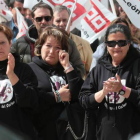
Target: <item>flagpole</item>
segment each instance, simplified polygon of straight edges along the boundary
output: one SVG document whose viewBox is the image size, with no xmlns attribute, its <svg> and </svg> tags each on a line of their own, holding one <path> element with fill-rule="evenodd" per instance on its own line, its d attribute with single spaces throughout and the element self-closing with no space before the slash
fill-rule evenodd
<svg viewBox="0 0 140 140">
<path fill-rule="evenodd" d="M 109 0 L 113 14 L 117 17 L 117 16 L 114 4 L 113 0 Z"/>
<path fill-rule="evenodd" d="M 77 0 L 75 0 L 75 2 L 72 9 L 68 22 L 65 30 L 67 31 L 72 17 L 73 12 L 77 2 Z"/>
</svg>

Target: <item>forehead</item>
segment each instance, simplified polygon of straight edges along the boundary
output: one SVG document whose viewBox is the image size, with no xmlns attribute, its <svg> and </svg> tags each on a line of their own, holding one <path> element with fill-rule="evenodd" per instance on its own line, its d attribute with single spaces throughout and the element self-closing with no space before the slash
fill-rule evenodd
<svg viewBox="0 0 140 140">
<path fill-rule="evenodd" d="M 126 38 L 125 34 L 124 34 L 120 32 L 115 32 L 117 33 L 112 33 L 108 35 L 108 40 L 122 40 L 126 39 Z"/>
<path fill-rule="evenodd" d="M 54 12 L 54 19 L 68 19 L 69 18 L 69 14 L 68 14 L 67 10 L 63 10 L 60 12 L 56 12 L 58 11 Z"/>
<path fill-rule="evenodd" d="M 60 43 L 60 39 L 59 41 L 58 38 L 56 36 L 50 35 L 46 37 L 46 42 L 51 42 L 52 40 L 53 43 Z M 54 41 L 55 39 L 55 42 Z"/>
<path fill-rule="evenodd" d="M 6 39 L 7 39 L 6 35 L 2 32 L 0 30 L 0 41 Z"/>
<path fill-rule="evenodd" d="M 15 7 L 23 7 L 23 3 L 15 1 L 14 6 Z"/>
<path fill-rule="evenodd" d="M 46 16 L 51 16 L 50 10 L 46 8 L 37 8 L 34 12 L 35 17 Z"/>
</svg>

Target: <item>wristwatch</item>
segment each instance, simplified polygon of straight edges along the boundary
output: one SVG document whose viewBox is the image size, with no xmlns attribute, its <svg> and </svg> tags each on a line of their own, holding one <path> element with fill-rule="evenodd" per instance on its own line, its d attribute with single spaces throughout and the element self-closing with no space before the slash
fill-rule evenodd
<svg viewBox="0 0 140 140">
<path fill-rule="evenodd" d="M 126 90 L 126 87 L 124 85 L 121 90 L 119 92 L 120 95 L 124 95 Z"/>
</svg>

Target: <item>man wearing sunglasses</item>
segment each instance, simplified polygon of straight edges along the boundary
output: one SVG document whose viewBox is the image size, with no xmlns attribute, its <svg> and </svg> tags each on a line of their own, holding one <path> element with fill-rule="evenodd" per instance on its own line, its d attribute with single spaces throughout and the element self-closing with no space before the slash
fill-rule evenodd
<svg viewBox="0 0 140 140">
<path fill-rule="evenodd" d="M 21 59 L 21 62 L 28 63 L 32 61 L 32 57 L 34 56 L 34 47 L 35 42 L 38 38 L 38 37 L 45 28 L 45 27 L 50 26 L 52 26 L 53 20 L 53 11 L 51 7 L 47 4 L 43 2 L 39 2 L 39 3 L 35 5 L 32 9 L 32 17 L 33 25 L 31 25 L 27 31 L 25 36 L 23 36 L 16 41 L 12 46 L 11 52 L 12 50 L 13 54 L 15 52 L 19 54 Z M 78 51 L 75 44 L 72 40 L 69 40 L 69 56 L 71 63 L 73 63 L 78 70 L 80 71 L 82 76 L 85 74 L 84 64 L 83 64 Z"/>
</svg>

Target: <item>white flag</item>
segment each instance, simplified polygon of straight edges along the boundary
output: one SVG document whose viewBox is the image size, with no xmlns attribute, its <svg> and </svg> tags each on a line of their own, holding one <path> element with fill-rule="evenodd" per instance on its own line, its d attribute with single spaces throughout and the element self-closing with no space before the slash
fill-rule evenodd
<svg viewBox="0 0 140 140">
<path fill-rule="evenodd" d="M 8 21 L 10 21 L 11 20 L 13 16 L 11 11 L 10 11 L 8 7 L 4 1 L 5 0 L 0 0 L 0 15 L 6 19 Z"/>
<path fill-rule="evenodd" d="M 117 0 L 120 5 L 123 9 L 133 24 L 138 28 L 140 28 L 140 0 Z"/>
<path fill-rule="evenodd" d="M 17 8 L 14 9 L 16 9 L 17 19 L 18 28 L 19 32 L 17 38 L 21 37 L 21 36 L 25 35 L 28 28 L 27 24 L 24 18 Z"/>
<path fill-rule="evenodd" d="M 75 27 L 80 23 L 81 19 L 83 19 L 89 10 L 90 8 L 91 10 L 92 5 L 90 1 L 91 0 L 78 0 L 76 4 L 75 10 L 73 12 L 72 19 L 73 23 L 71 29 L 71 30 Z M 75 2 L 75 0 L 42 0 L 42 1 L 46 3 L 52 7 L 53 10 L 54 6 L 59 5 L 63 5 L 71 9 L 72 9 L 73 6 Z M 30 1 L 28 0 L 24 0 L 24 7 L 26 8 L 33 9 L 31 8 L 41 0 L 35 0 Z"/>
<path fill-rule="evenodd" d="M 117 17 L 111 13 L 105 6 L 103 6 L 99 0 L 91 0 L 91 2 L 93 6 L 84 19 L 82 19 L 81 23 L 82 27 L 81 32 L 81 37 L 85 39 L 91 43 L 97 39 L 98 37 L 103 35 L 106 29 L 110 23 L 112 21 Z"/>
</svg>

